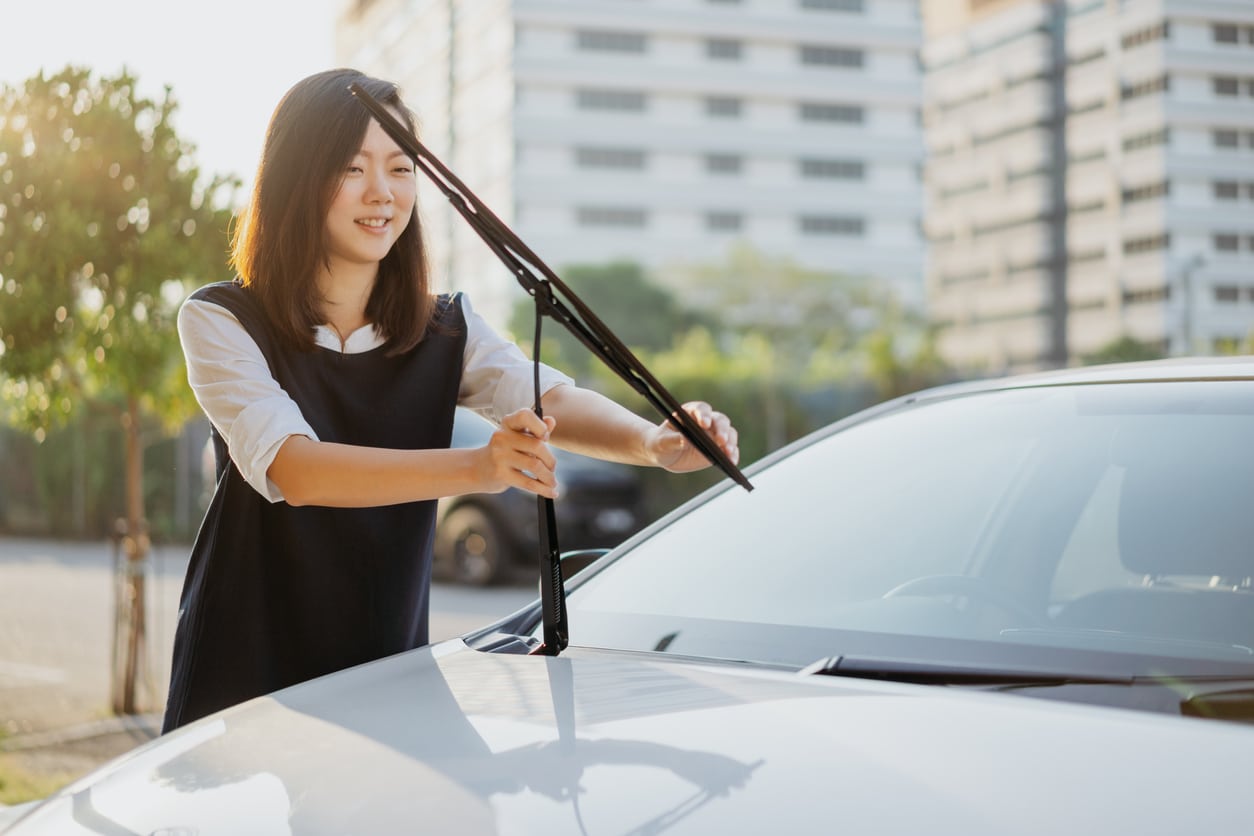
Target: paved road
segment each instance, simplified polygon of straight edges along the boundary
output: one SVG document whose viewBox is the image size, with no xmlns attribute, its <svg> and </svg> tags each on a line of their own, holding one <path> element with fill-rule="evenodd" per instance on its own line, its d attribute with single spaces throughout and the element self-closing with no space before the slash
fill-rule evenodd
<svg viewBox="0 0 1254 836">
<path fill-rule="evenodd" d="M 111 546 L 107 543 L 82 543 L 0 538 L 0 736 L 55 730 L 95 720 L 107 715 L 113 614 L 113 579 Z M 186 546 L 155 548 L 147 583 L 150 628 L 149 697 L 153 710 L 159 711 L 164 700 L 179 592 L 186 565 Z M 437 584 L 432 590 L 432 641 L 458 635 L 514 611 L 535 597 L 534 586 L 516 586 L 479 590 Z"/>
</svg>

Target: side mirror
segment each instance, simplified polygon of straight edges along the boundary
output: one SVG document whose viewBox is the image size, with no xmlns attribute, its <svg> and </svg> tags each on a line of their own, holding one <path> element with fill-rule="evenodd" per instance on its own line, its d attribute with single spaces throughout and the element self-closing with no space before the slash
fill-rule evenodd
<svg viewBox="0 0 1254 836">
<path fill-rule="evenodd" d="M 575 550 L 560 554 L 560 561 L 564 577 L 572 577 L 611 551 L 606 548 Z"/>
</svg>

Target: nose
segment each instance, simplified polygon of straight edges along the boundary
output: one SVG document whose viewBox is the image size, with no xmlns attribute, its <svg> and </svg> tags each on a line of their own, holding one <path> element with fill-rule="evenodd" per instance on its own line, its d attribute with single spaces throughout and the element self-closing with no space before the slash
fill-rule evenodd
<svg viewBox="0 0 1254 836">
<path fill-rule="evenodd" d="M 366 202 L 384 204 L 392 202 L 393 198 L 392 192 L 388 182 L 387 172 L 382 170 L 372 170 L 369 175 L 365 197 Z"/>
</svg>

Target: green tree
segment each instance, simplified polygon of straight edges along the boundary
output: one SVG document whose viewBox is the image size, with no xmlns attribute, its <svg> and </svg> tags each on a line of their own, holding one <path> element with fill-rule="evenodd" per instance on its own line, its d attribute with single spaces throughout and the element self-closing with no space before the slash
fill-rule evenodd
<svg viewBox="0 0 1254 836">
<path fill-rule="evenodd" d="M 1125 335 L 1110 342 L 1090 354 L 1086 355 L 1081 358 L 1082 365 L 1093 365 L 1109 363 L 1163 359 L 1166 355 L 1160 348 L 1152 344 L 1140 341 L 1132 337 Z"/>
<path fill-rule="evenodd" d="M 222 276 L 229 212 L 218 199 L 235 181 L 217 177 L 206 181 L 193 160 L 194 148 L 178 137 L 171 121 L 178 107 L 169 87 L 159 102 L 139 95 L 136 78 L 125 71 L 112 78 L 96 78 L 89 70 L 71 67 L 47 78 L 42 72 L 19 86 L 0 90 L 0 377 L 7 422 L 31 431 L 38 440 L 84 405 L 112 412 L 123 437 L 126 576 L 119 593 L 113 709 L 132 714 L 137 708 L 136 684 L 145 660 L 143 564 L 148 551 L 143 476 L 144 449 L 151 438 L 179 427 L 196 408 L 186 385 L 174 322 L 178 305 L 192 285 Z"/>
<path fill-rule="evenodd" d="M 721 328 L 736 339 L 737 351 L 760 351 L 765 359 L 761 394 L 764 404 L 782 404 L 784 389 L 797 393 L 840 387 L 854 389 L 870 384 L 881 400 L 942 381 L 950 375 L 936 349 L 934 336 L 921 311 L 908 305 L 893 284 L 870 277 L 807 268 L 787 258 L 769 257 L 744 244 L 732 248 L 724 261 L 686 267 L 670 279 L 685 303 L 721 314 Z M 791 438 L 788 410 L 766 414 L 768 446 L 773 449 Z"/>
<path fill-rule="evenodd" d="M 638 263 L 617 261 L 604 264 L 579 264 L 568 266 L 559 272 L 563 282 L 632 350 L 659 350 L 669 347 L 676 336 L 701 321 L 699 317 L 684 310 L 671 292 L 652 282 Z M 585 377 L 600 361 L 562 326 L 547 318 L 543 326 L 542 355 L 545 361 L 561 368 L 578 377 Z M 515 304 L 509 324 L 510 329 L 519 341 L 527 342 L 534 331 L 535 303 L 528 298 Z"/>
</svg>

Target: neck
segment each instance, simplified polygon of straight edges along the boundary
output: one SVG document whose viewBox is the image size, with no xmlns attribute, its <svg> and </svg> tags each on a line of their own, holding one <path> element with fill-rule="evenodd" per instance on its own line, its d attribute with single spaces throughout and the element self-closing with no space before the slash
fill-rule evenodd
<svg viewBox="0 0 1254 836">
<path fill-rule="evenodd" d="M 321 312 L 327 323 L 340 333 L 342 338 L 369 322 L 366 313 L 367 304 L 377 276 L 377 265 L 346 268 L 341 266 L 323 271 L 316 282 L 321 300 Z"/>
</svg>

